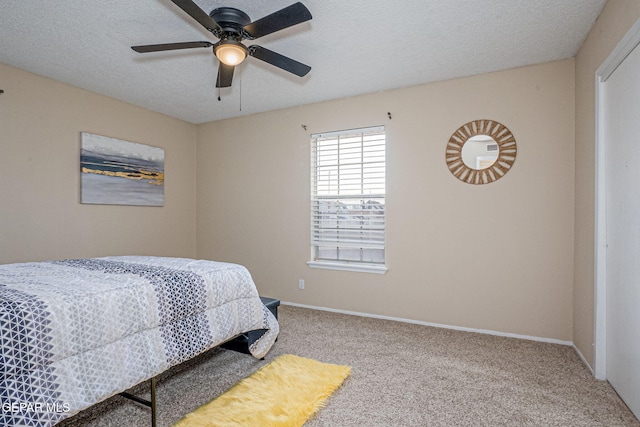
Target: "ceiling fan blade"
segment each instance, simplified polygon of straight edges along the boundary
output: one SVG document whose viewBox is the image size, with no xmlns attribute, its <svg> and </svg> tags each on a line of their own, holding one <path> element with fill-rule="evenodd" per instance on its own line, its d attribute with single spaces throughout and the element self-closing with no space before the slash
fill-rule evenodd
<svg viewBox="0 0 640 427">
<path fill-rule="evenodd" d="M 135 51 L 139 53 L 143 53 L 184 49 L 206 47 L 210 47 L 214 45 L 210 42 L 204 41 L 198 41 L 196 42 L 183 42 L 179 43 L 157 44 L 150 45 L 132 46 L 131 48 Z"/>
<path fill-rule="evenodd" d="M 206 29 L 214 34 L 218 35 L 223 32 L 222 28 L 205 12 L 199 7 L 191 0 L 170 0 L 179 7 L 185 12 L 198 22 Z"/>
<path fill-rule="evenodd" d="M 245 26 L 244 30 L 251 38 L 255 39 L 283 29 L 312 19 L 312 15 L 302 3 L 298 2 L 275 12 Z"/>
<path fill-rule="evenodd" d="M 231 87 L 232 83 L 235 66 L 230 66 L 220 62 L 216 82 L 216 88 Z"/>
<path fill-rule="evenodd" d="M 260 46 L 253 45 L 248 48 L 248 54 L 260 60 L 264 61 L 291 73 L 292 73 L 301 77 L 305 76 L 311 69 L 311 67 L 275 52 Z"/>
</svg>

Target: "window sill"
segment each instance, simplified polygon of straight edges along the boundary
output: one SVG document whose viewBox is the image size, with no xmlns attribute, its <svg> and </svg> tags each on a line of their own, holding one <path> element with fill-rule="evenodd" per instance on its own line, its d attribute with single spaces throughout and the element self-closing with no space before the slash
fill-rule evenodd
<svg viewBox="0 0 640 427">
<path fill-rule="evenodd" d="M 375 264 L 365 264 L 345 263 L 326 261 L 308 261 L 307 265 L 312 268 L 336 270 L 382 274 L 386 273 L 388 269 L 385 265 Z"/>
</svg>

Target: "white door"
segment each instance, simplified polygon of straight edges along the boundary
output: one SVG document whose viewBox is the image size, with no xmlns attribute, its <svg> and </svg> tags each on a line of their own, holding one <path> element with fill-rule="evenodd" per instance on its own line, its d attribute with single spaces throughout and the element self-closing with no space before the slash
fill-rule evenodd
<svg viewBox="0 0 640 427">
<path fill-rule="evenodd" d="M 635 415 L 640 419 L 640 47 L 636 47 L 601 86 L 604 141 L 605 147 L 606 226 L 606 377 Z"/>
</svg>

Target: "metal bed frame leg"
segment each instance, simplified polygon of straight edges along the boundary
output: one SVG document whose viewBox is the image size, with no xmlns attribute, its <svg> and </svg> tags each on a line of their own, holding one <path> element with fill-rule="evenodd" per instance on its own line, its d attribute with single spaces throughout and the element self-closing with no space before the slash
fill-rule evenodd
<svg viewBox="0 0 640 427">
<path fill-rule="evenodd" d="M 157 421 L 156 414 L 156 377 L 152 377 L 151 380 L 151 409 L 152 423 L 152 427 L 156 427 L 156 419 Z"/>
<path fill-rule="evenodd" d="M 156 407 L 156 388 L 157 378 L 153 376 L 150 380 L 151 396 L 151 401 L 144 399 L 126 392 L 119 393 L 120 395 L 126 398 L 134 401 L 150 408 L 151 410 L 151 426 L 156 427 L 157 420 Z"/>
</svg>

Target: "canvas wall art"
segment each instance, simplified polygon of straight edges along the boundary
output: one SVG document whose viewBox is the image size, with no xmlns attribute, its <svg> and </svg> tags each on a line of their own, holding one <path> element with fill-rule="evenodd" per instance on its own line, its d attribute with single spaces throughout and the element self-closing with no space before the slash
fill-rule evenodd
<svg viewBox="0 0 640 427">
<path fill-rule="evenodd" d="M 88 204 L 130 205 L 149 206 L 164 206 L 164 149 L 156 147 L 88 133 L 81 132 L 81 203 Z"/>
</svg>

